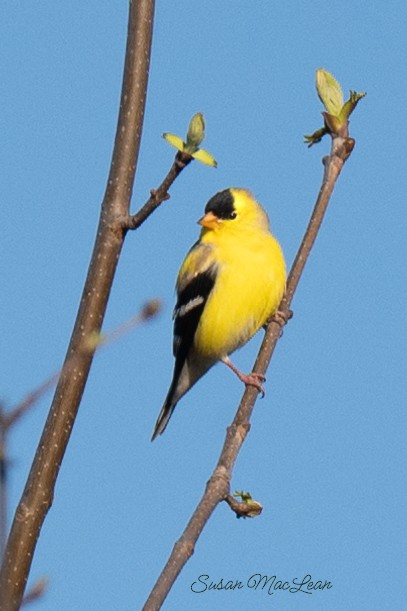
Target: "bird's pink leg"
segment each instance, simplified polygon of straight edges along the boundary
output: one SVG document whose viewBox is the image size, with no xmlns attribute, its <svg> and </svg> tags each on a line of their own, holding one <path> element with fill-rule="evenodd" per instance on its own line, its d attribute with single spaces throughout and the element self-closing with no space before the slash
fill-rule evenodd
<svg viewBox="0 0 407 611">
<path fill-rule="evenodd" d="M 236 368 L 228 357 L 225 357 L 220 360 L 230 368 L 245 385 L 250 385 L 255 387 L 262 395 L 264 398 L 265 392 L 262 382 L 265 382 L 266 379 L 264 375 L 259 373 L 253 372 L 246 374 L 242 373 L 239 369 Z"/>
</svg>

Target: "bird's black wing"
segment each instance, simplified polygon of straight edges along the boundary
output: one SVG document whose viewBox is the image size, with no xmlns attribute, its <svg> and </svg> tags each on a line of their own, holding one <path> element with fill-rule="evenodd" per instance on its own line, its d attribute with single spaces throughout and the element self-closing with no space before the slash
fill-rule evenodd
<svg viewBox="0 0 407 611">
<path fill-rule="evenodd" d="M 187 266 L 187 271 L 180 275 L 177 285 L 177 302 L 174 311 L 174 331 L 173 352 L 176 359 L 175 367 L 178 372 L 182 369 L 191 347 L 197 327 L 206 303 L 215 283 L 217 272 L 217 266 L 210 256 L 211 263 L 207 265 L 207 250 L 199 245 L 190 250 L 191 266 Z M 203 271 L 192 273 L 192 270 L 197 268 Z M 206 262 L 206 267 L 201 263 Z"/>
</svg>

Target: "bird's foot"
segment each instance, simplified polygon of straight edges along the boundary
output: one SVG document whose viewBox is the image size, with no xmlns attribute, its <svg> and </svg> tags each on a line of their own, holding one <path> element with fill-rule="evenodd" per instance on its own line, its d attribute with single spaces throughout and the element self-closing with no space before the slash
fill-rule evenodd
<svg viewBox="0 0 407 611">
<path fill-rule="evenodd" d="M 262 396 L 262 399 L 265 395 L 265 390 L 262 383 L 266 381 L 266 377 L 264 375 L 254 372 L 248 374 L 244 374 L 241 372 L 239 372 L 238 376 L 241 381 L 246 385 L 254 386 Z"/>
<path fill-rule="evenodd" d="M 248 374 L 245 374 L 235 367 L 228 357 L 224 357 L 226 358 L 221 359 L 223 363 L 227 365 L 237 376 L 246 386 L 249 385 L 254 386 L 263 397 L 265 396 L 265 390 L 262 384 L 266 379 L 264 375 L 256 372 L 252 372 Z"/>
<path fill-rule="evenodd" d="M 286 325 L 289 320 L 293 317 L 293 312 L 290 308 L 286 310 L 277 310 L 274 314 L 269 320 L 268 322 L 275 322 L 281 326 L 282 327 Z"/>
<path fill-rule="evenodd" d="M 283 333 L 283 328 L 287 323 L 293 316 L 293 312 L 290 308 L 286 310 L 277 310 L 267 321 L 267 322 L 264 326 L 265 330 L 268 324 L 272 322 L 276 323 L 280 326 L 281 330 L 280 337 Z"/>
</svg>

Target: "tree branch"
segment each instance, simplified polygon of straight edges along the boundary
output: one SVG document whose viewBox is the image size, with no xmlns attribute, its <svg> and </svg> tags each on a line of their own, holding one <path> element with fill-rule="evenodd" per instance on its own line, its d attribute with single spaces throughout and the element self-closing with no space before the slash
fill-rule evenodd
<svg viewBox="0 0 407 611">
<path fill-rule="evenodd" d="M 5 552 L 3 565 L 0 576 L 0 608 L 9 611 L 19 610 L 41 526 L 52 503 L 56 480 L 78 410 L 95 351 L 88 348 L 89 338 L 100 332 L 117 264 L 124 240 L 139 150 L 143 121 L 148 77 L 154 12 L 154 0 L 140 0 L 130 2 L 127 42 L 121 101 L 113 155 L 95 243 L 78 313 L 65 361 L 50 410 L 21 500 L 17 508 Z"/>
<path fill-rule="evenodd" d="M 250 428 L 250 420 L 258 394 L 255 388 L 247 386 L 231 426 L 227 428 L 226 438 L 216 467 L 206 486 L 204 494 L 179 540 L 177 541 L 165 566 L 146 602 L 143 611 L 152 611 L 160 608 L 172 586 L 185 564 L 193 553 L 198 538 L 217 505 L 223 500 L 227 500 L 230 494 L 230 483 L 235 462 L 242 445 Z M 323 160 L 325 168 L 322 185 L 312 215 L 287 280 L 286 292 L 279 309 L 289 319 L 290 305 L 303 270 L 322 222 L 336 182 L 345 162 L 353 150 L 354 142 L 346 132 L 345 137 L 333 136 L 330 155 Z M 281 324 L 276 320 L 269 322 L 253 371 L 264 375 L 269 365 L 274 349 L 281 334 Z"/>
</svg>

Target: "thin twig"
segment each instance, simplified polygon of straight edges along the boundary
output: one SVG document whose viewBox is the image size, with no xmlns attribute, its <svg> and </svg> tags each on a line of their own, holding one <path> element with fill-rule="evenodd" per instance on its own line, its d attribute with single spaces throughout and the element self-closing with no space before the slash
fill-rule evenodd
<svg viewBox="0 0 407 611">
<path fill-rule="evenodd" d="M 95 334 L 95 338 L 89 338 L 88 349 L 96 349 L 99 351 L 100 349 L 117 341 L 137 326 L 149 320 L 154 317 L 160 312 L 162 305 L 160 299 L 151 299 L 133 316 L 109 332 L 100 334 Z"/>
<path fill-rule="evenodd" d="M 162 307 L 159 299 L 151 299 L 145 303 L 139 311 L 133 316 L 112 330 L 104 334 L 96 334 L 96 341 L 90 339 L 87 345 L 83 346 L 83 350 L 87 352 L 90 350 L 97 351 L 109 344 L 115 342 L 137 326 L 147 321 L 158 314 Z M 60 369 L 51 375 L 36 388 L 28 393 L 18 404 L 8 411 L 4 410 L 3 406 L 0 403 L 0 427 L 6 431 L 14 425 L 19 420 L 43 397 L 45 393 L 53 387 L 57 382 L 62 370 Z"/>
<path fill-rule="evenodd" d="M 38 601 L 42 597 L 46 591 L 48 586 L 48 579 L 45 577 L 41 577 L 28 591 L 25 595 L 22 602 L 22 606 Z"/>
<path fill-rule="evenodd" d="M 6 429 L 8 430 L 30 410 L 45 394 L 49 390 L 54 386 L 57 381 L 60 374 L 60 370 L 51 375 L 35 389 L 31 391 L 16 405 L 8 412 L 4 416 L 4 421 Z"/>
<path fill-rule="evenodd" d="M 228 498 L 233 468 L 241 447 L 250 428 L 250 420 L 258 394 L 255 388 L 247 386 L 231 426 L 227 428 L 226 438 L 216 467 L 206 486 L 205 492 L 180 538 L 176 543 L 170 556 L 162 572 L 143 607 L 143 611 L 154 611 L 160 608 L 183 567 L 193 553 L 198 538 L 217 505 Z M 354 142 L 350 137 L 333 137 L 330 156 L 324 159 L 325 170 L 322 185 L 312 215 L 288 278 L 286 292 L 279 309 L 289 319 L 289 308 L 303 270 L 310 253 L 321 224 L 337 179 L 345 162 L 352 151 Z M 264 375 L 270 362 L 274 349 L 281 334 L 281 325 L 275 320 L 269 323 L 253 370 Z"/>
<path fill-rule="evenodd" d="M 7 452 L 7 442 L 12 428 L 28 411 L 34 407 L 45 394 L 49 390 L 56 384 L 63 370 L 60 369 L 49 377 L 36 388 L 28 393 L 17 405 L 7 411 L 0 401 L 0 563 L 3 558 L 7 534 L 7 490 L 9 466 L 10 461 Z M 89 337 L 87 345 L 81 347 L 87 352 L 101 349 L 115 342 L 137 326 L 150 320 L 161 311 L 161 302 L 157 299 L 151 299 L 145 303 L 135 315 L 109 332 L 101 334 L 97 333 L 93 338 Z M 77 363 L 77 355 L 73 354 L 71 358 L 66 360 L 64 365 L 65 375 L 73 372 Z M 24 596 L 24 602 L 29 595 Z"/>
<path fill-rule="evenodd" d="M 130 1 L 127 43 L 120 109 L 111 166 L 101 212 L 97 236 L 77 317 L 63 368 L 49 413 L 22 497 L 16 511 L 5 552 L 4 560 L 0 576 L 0 609 L 10 611 L 19 610 L 41 527 L 52 502 L 56 480 L 78 410 L 93 358 L 94 350 L 85 350 L 90 338 L 100 331 L 125 234 L 124 221 L 128 216 L 142 130 L 150 57 L 154 10 L 154 0 Z"/>
<path fill-rule="evenodd" d="M 170 198 L 170 196 L 168 192 L 170 187 L 181 172 L 193 159 L 193 157 L 183 152 L 178 152 L 175 157 L 173 164 L 165 178 L 157 189 L 151 190 L 150 198 L 136 214 L 129 216 L 125 225 L 126 229 L 137 229 L 154 211 L 162 203 Z"/>
</svg>

